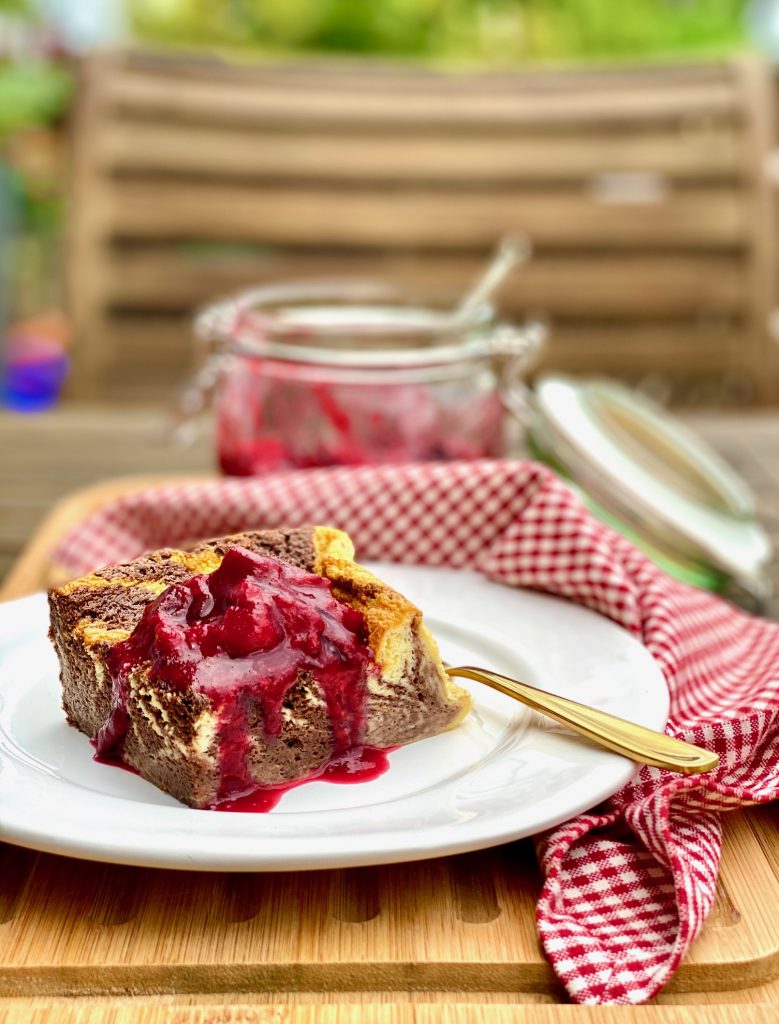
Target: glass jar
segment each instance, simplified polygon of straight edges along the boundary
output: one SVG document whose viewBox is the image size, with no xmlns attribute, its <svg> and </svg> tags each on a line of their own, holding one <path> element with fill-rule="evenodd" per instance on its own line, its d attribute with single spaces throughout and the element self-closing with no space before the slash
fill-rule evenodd
<svg viewBox="0 0 779 1024">
<path fill-rule="evenodd" d="M 226 474 L 245 476 L 274 470 L 339 465 L 493 457 L 505 454 L 508 441 L 503 397 L 506 390 L 514 387 L 525 365 L 542 341 L 543 329 L 538 323 L 519 327 L 496 322 L 493 309 L 485 304 L 463 315 L 415 303 L 389 286 L 351 280 L 271 286 L 250 290 L 204 311 L 196 321 L 197 334 L 210 351 L 204 378 L 214 386 L 217 449 L 221 468 Z"/>
</svg>

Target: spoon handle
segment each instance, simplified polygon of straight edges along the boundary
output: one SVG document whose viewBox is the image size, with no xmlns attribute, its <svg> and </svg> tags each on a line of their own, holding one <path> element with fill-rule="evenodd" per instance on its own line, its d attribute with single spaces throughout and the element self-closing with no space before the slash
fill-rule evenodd
<svg viewBox="0 0 779 1024">
<path fill-rule="evenodd" d="M 527 260 L 530 255 L 530 244 L 527 238 L 519 236 L 506 236 L 500 243 L 492 259 L 482 276 L 463 298 L 454 312 L 453 318 L 454 322 L 466 322 L 475 309 L 487 301 L 512 269 L 518 264 Z"/>
<path fill-rule="evenodd" d="M 483 683 L 517 700 L 544 715 L 552 718 L 589 738 L 600 745 L 635 761 L 688 774 L 710 771 L 720 762 L 718 756 L 712 752 L 566 698 L 552 694 L 498 673 L 475 667 L 446 667 L 448 675 L 464 677 Z"/>
</svg>

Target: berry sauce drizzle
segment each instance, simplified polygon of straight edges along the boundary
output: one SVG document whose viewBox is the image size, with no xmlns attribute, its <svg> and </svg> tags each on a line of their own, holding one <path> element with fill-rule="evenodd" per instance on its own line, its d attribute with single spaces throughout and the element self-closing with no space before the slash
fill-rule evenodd
<svg viewBox="0 0 779 1024">
<path fill-rule="evenodd" d="M 112 647 L 106 662 L 112 685 L 111 712 L 96 738 L 96 760 L 120 758 L 129 723 L 127 703 L 131 673 L 148 667 L 149 681 L 167 689 L 205 694 L 216 717 L 220 783 L 215 806 L 232 802 L 258 789 L 248 763 L 252 722 L 260 709 L 266 738 L 272 741 L 282 733 L 286 696 L 302 672 L 311 672 L 327 708 L 333 742 L 332 766 L 345 754 L 359 750 L 368 669 L 373 663 L 363 615 L 332 597 L 330 580 L 244 548 L 231 548 L 213 573 L 194 576 L 169 588 L 147 607 L 131 636 Z"/>
<path fill-rule="evenodd" d="M 330 760 L 319 773 L 315 773 L 302 779 L 276 787 L 259 787 L 252 792 L 236 799 L 221 802 L 214 809 L 220 811 L 265 813 L 276 807 L 284 794 L 308 782 L 317 781 L 341 784 L 350 784 L 367 782 L 382 776 L 389 768 L 388 753 L 397 748 L 381 749 L 363 746 L 353 749 Z"/>
<path fill-rule="evenodd" d="M 330 760 L 319 772 L 283 785 L 271 787 L 257 787 L 252 791 L 234 799 L 226 799 L 209 809 L 224 812 L 266 813 L 275 808 L 285 793 L 309 782 L 318 781 L 339 784 L 353 784 L 371 781 L 383 775 L 390 767 L 388 755 L 398 747 L 381 749 L 367 746 L 358 746 Z M 94 753 L 93 760 L 98 763 L 118 768 L 139 776 L 138 770 L 116 755 L 103 755 Z M 92 745 L 96 747 L 96 740 L 91 740 Z"/>
<path fill-rule="evenodd" d="M 124 761 L 119 753 L 107 754 L 104 755 L 97 752 L 97 739 L 90 739 L 90 743 L 96 751 L 92 759 L 97 763 L 112 767 L 116 767 L 135 775 L 140 774 L 136 768 Z"/>
</svg>

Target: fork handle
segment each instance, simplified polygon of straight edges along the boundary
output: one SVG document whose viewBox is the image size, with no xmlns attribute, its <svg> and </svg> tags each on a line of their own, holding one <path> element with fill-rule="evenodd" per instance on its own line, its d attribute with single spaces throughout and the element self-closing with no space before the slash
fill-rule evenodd
<svg viewBox="0 0 779 1024">
<path fill-rule="evenodd" d="M 719 759 L 715 753 L 623 719 L 600 710 L 542 690 L 492 671 L 470 666 L 456 667 L 446 666 L 449 676 L 460 676 L 480 682 L 517 700 L 536 711 L 561 723 L 589 738 L 598 744 L 635 761 L 687 774 L 710 771 L 718 765 Z"/>
</svg>

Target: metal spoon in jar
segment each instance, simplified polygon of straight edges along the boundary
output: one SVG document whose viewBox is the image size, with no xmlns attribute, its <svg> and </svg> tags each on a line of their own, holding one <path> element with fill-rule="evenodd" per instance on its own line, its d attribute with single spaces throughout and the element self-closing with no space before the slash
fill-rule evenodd
<svg viewBox="0 0 779 1024">
<path fill-rule="evenodd" d="M 527 261 L 531 253 L 531 247 L 528 239 L 520 236 L 506 236 L 500 242 L 491 261 L 482 275 L 461 300 L 451 316 L 451 325 L 455 327 L 468 322 L 476 311 L 483 306 L 509 273 L 518 265 Z"/>
<path fill-rule="evenodd" d="M 521 702 L 534 710 L 559 722 L 606 748 L 638 762 L 686 774 L 691 774 L 709 771 L 717 767 L 719 759 L 715 753 L 566 698 L 552 694 L 498 673 L 470 666 L 456 667 L 446 666 L 447 673 L 453 677 L 465 677 L 482 683 Z"/>
</svg>

